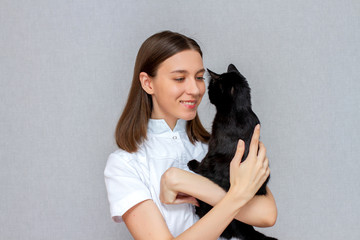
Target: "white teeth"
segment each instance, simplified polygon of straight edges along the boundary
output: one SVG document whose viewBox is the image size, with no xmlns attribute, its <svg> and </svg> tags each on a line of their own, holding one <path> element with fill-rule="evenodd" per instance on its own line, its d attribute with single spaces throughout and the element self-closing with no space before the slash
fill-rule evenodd
<svg viewBox="0 0 360 240">
<path fill-rule="evenodd" d="M 190 102 L 180 101 L 183 103 L 189 105 L 195 105 L 195 102 Z"/>
</svg>

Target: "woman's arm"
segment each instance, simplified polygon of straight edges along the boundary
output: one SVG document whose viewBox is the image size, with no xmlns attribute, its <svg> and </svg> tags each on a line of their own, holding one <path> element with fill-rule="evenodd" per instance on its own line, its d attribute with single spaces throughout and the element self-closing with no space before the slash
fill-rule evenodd
<svg viewBox="0 0 360 240">
<path fill-rule="evenodd" d="M 159 240 L 182 239 L 186 240 L 190 239 L 195 240 L 212 239 L 216 240 L 233 219 L 241 206 L 246 204 L 246 199 L 242 200 L 236 199 L 233 195 L 228 194 L 210 211 L 202 218 L 191 227 L 176 238 L 173 237 L 168 229 L 164 219 L 155 203 L 151 200 L 147 200 L 140 203 L 129 210 L 123 215 L 123 219 L 135 240 Z"/>
<path fill-rule="evenodd" d="M 227 193 L 219 186 L 207 178 L 178 168 L 171 168 L 163 175 L 162 182 L 163 188 L 168 188 L 164 191 L 162 191 L 161 199 L 164 203 L 171 204 L 182 203 L 186 202 L 196 205 L 194 198 L 200 199 L 212 206 L 216 205 Z M 275 224 L 277 217 L 277 207 L 273 196 L 269 188 L 267 186 L 267 194 L 263 196 L 256 195 L 245 205 L 241 208 L 235 217 L 239 221 L 258 227 L 270 227 Z M 186 197 L 180 194 L 180 199 L 178 193 L 183 193 L 189 196 L 194 196 L 192 197 Z"/>
<path fill-rule="evenodd" d="M 163 203 L 174 204 L 187 202 L 192 204 L 196 204 L 195 198 L 202 200 L 212 206 L 216 205 L 225 195 L 226 193 L 222 188 L 205 177 L 177 168 L 170 168 L 162 175 L 160 199 Z M 258 227 L 269 227 L 275 224 L 277 217 L 277 207 L 273 195 L 268 187 L 266 196 L 256 196 L 252 199 L 244 206 L 241 208 L 235 218 L 240 221 Z M 268 159 L 266 156 L 266 149 L 263 143 L 259 141 L 258 143 L 259 149 L 257 153 L 257 157 L 260 161 L 258 162 L 265 162 L 268 164 Z M 257 135 L 255 129 L 252 141 Z M 246 160 L 243 164 L 243 165 L 248 164 Z M 188 197 L 184 197 L 185 193 Z"/>
<path fill-rule="evenodd" d="M 250 152 L 246 164 L 240 162 L 244 151 L 244 143 L 239 141 L 237 151 L 230 165 L 230 189 L 220 201 L 203 217 L 191 227 L 181 234 L 175 239 L 217 239 L 224 230 L 233 219 L 241 208 L 251 200 L 257 191 L 267 178 L 269 174 L 268 162 L 256 156 L 258 145 L 259 130 L 257 127 L 250 148 Z M 138 204 L 126 212 L 123 216 L 123 218 L 129 230 L 135 239 L 157 240 L 174 239 L 167 227 L 165 222 L 159 210 L 152 200 L 147 200 Z"/>
</svg>

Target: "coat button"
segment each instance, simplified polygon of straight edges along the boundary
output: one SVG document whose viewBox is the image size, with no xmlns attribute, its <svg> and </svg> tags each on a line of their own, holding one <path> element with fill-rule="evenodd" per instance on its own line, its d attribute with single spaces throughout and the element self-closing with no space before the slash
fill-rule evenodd
<svg viewBox="0 0 360 240">
<path fill-rule="evenodd" d="M 175 136 L 171 137 L 175 140 L 177 139 L 177 136 Z"/>
</svg>

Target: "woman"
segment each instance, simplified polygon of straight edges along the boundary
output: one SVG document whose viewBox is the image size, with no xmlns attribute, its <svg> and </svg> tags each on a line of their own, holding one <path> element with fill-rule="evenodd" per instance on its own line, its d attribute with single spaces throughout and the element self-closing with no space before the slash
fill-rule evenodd
<svg viewBox="0 0 360 240">
<path fill-rule="evenodd" d="M 206 155 L 209 135 L 201 124 L 197 114 L 197 108 L 205 92 L 204 72 L 201 49 L 197 43 L 192 39 L 177 33 L 166 31 L 153 35 L 144 42 L 139 50 L 135 65 L 133 79 L 127 103 L 116 128 L 116 140 L 120 149 L 110 155 L 104 172 L 111 212 L 113 219 L 119 222 L 124 221 L 134 239 L 217 239 L 230 222 L 235 218 L 243 222 L 260 227 L 272 226 L 276 220 L 277 212 L 274 199 L 269 189 L 266 196 L 253 196 L 270 174 L 265 146 L 259 141 L 260 127 L 255 128 L 247 161 L 239 164 L 244 151 L 244 142 L 239 140 L 237 151 L 230 165 L 230 179 L 231 187 L 227 193 L 221 188 L 207 179 L 191 172 L 186 165 L 189 160 L 196 159 L 200 161 Z M 195 197 L 215 207 L 199 221 L 194 212 L 194 207 L 197 203 Z"/>
</svg>

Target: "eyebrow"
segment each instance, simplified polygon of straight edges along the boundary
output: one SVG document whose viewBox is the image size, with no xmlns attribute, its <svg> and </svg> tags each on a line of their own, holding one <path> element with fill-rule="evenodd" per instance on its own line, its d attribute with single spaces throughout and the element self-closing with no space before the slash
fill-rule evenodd
<svg viewBox="0 0 360 240">
<path fill-rule="evenodd" d="M 169 73 L 183 73 L 184 74 L 189 72 L 186 70 L 175 70 Z M 197 74 L 206 72 L 205 71 L 205 69 L 204 68 L 199 70 L 195 73 Z"/>
</svg>

